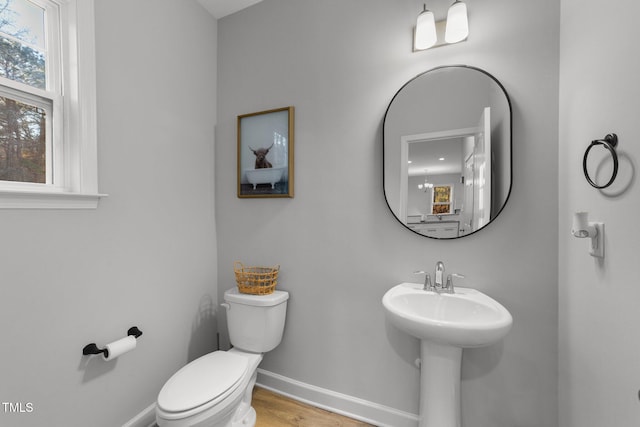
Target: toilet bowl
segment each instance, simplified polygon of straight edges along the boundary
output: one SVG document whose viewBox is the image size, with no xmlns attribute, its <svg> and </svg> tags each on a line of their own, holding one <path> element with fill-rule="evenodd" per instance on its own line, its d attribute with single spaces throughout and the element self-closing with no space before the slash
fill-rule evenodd
<svg viewBox="0 0 640 427">
<path fill-rule="evenodd" d="M 234 347 L 227 351 L 214 351 L 191 362 L 179 370 L 165 383 L 158 396 L 156 404 L 156 423 L 161 427 L 255 427 L 256 417 L 255 411 L 251 406 L 251 398 L 257 375 L 257 368 L 263 357 L 263 353 L 270 351 L 280 343 L 283 334 L 288 292 L 276 291 L 272 294 L 262 296 L 241 294 L 234 288 L 225 292 L 225 303 L 221 305 L 226 308 L 230 342 Z"/>
</svg>

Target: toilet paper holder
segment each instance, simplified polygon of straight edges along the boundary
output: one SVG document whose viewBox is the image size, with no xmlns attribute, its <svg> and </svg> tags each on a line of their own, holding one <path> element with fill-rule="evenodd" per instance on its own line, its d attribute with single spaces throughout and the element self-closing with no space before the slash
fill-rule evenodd
<svg viewBox="0 0 640 427">
<path fill-rule="evenodd" d="M 108 357 L 108 352 L 107 348 L 100 349 L 95 343 L 90 343 L 83 348 L 83 355 L 91 355 L 102 354 L 106 357 Z M 127 332 L 127 336 L 132 336 L 137 339 L 143 334 L 141 330 L 136 326 L 132 326 L 134 327 L 129 328 Z"/>
</svg>

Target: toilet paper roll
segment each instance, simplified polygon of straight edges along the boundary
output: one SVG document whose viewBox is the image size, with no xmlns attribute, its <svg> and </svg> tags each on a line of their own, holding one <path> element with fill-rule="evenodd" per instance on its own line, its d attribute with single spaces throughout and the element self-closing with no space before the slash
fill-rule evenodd
<svg viewBox="0 0 640 427">
<path fill-rule="evenodd" d="M 116 358 L 136 348 L 137 339 L 133 336 L 128 336 L 126 337 L 108 344 L 106 346 L 107 353 L 103 355 L 104 360 L 111 360 Z"/>
</svg>

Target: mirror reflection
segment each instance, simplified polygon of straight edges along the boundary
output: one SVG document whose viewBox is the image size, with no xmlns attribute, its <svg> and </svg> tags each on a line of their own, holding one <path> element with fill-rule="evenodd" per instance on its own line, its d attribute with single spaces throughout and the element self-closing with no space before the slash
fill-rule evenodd
<svg viewBox="0 0 640 427">
<path fill-rule="evenodd" d="M 504 89 L 492 76 L 476 68 L 464 66 L 439 67 L 419 75 L 401 88 L 391 102 L 385 115 L 384 132 L 384 189 L 388 205 L 397 219 L 414 232 L 430 237 L 447 239 L 462 237 L 478 231 L 495 219 L 506 203 L 511 187 L 511 112 L 509 100 Z"/>
</svg>

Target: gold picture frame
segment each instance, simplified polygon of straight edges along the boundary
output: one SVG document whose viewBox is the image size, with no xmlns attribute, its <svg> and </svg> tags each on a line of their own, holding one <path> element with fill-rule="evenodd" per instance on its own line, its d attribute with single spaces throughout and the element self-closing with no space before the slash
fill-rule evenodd
<svg viewBox="0 0 640 427">
<path fill-rule="evenodd" d="M 242 115 L 237 117 L 237 197 L 242 198 L 294 198 L 294 106 L 280 108 Z"/>
</svg>

